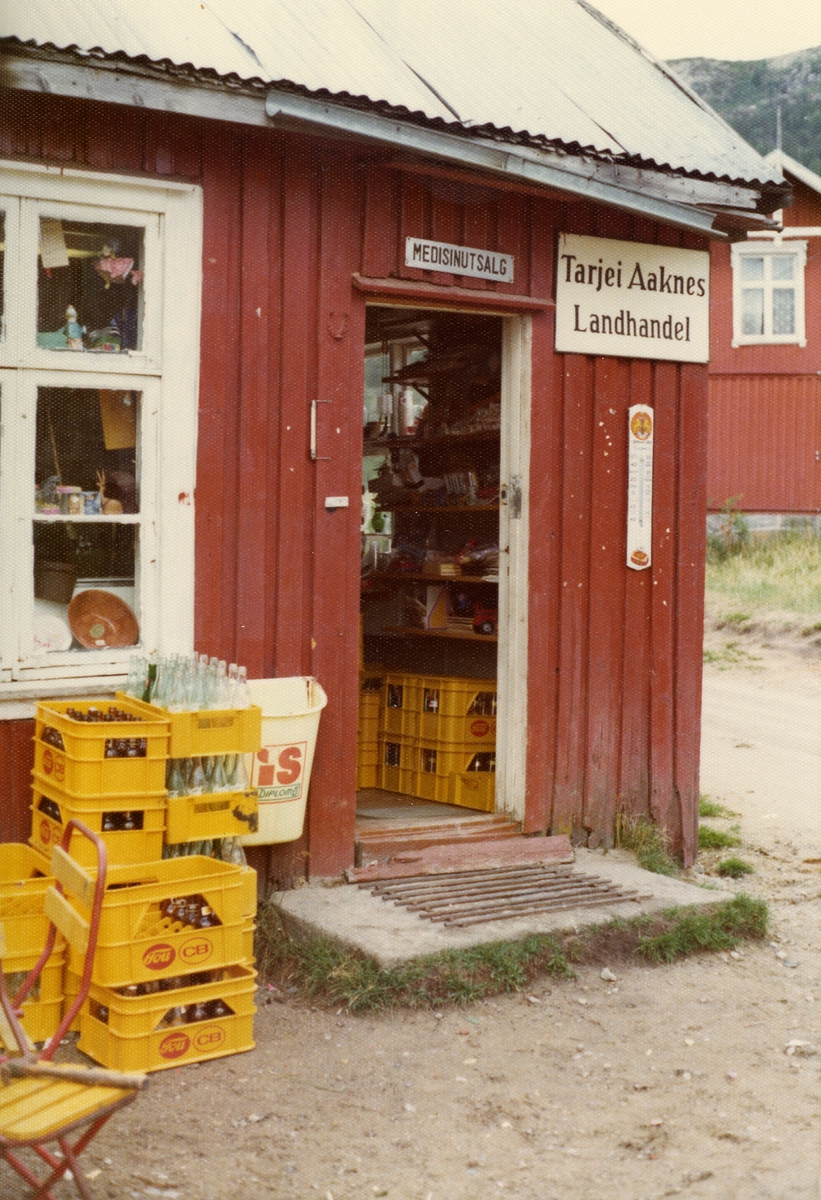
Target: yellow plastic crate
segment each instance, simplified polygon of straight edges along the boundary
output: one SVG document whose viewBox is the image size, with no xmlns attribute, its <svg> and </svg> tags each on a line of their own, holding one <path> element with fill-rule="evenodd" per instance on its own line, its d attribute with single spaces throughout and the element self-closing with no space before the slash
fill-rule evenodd
<svg viewBox="0 0 821 1200">
<path fill-rule="evenodd" d="M 133 764 L 155 759 L 163 760 L 167 757 L 169 728 L 167 715 L 162 710 L 146 706 L 121 693 L 116 698 L 116 707 L 136 718 L 131 721 L 96 722 L 88 723 L 72 719 L 67 713 L 70 708 L 87 713 L 92 707 L 104 711 L 110 702 L 98 699 L 86 699 L 44 701 L 37 704 L 35 718 L 35 742 L 49 745 L 52 736 L 54 750 L 61 751 L 73 762 Z M 112 743 L 122 740 L 140 739 L 145 741 L 145 753 L 138 758 L 108 758 L 107 753 L 113 748 Z"/>
<path fill-rule="evenodd" d="M 371 764 L 357 764 L 356 789 L 376 788 L 380 786 L 380 770 L 378 762 Z"/>
<path fill-rule="evenodd" d="M 30 1039 L 35 1042 L 42 1042 L 52 1035 L 58 1026 L 63 1010 L 63 987 L 64 945 L 57 946 L 43 969 L 38 986 L 23 1003 L 21 1022 Z M 7 989 L 12 999 L 30 971 L 36 964 L 43 947 L 37 944 L 26 953 L 5 955 L 3 962 L 3 968 Z"/>
<path fill-rule="evenodd" d="M 124 995 L 114 989 L 91 986 L 88 1003 L 81 1015 L 79 1049 L 107 1068 L 120 1071 L 154 1071 L 253 1049 L 254 998 L 256 973 L 250 966 L 235 964 L 220 972 L 221 978 L 216 981 L 143 994 Z M 189 1018 L 182 1024 L 168 1024 L 176 1019 Z"/>
<path fill-rule="evenodd" d="M 414 738 L 395 734 L 382 734 L 379 740 L 379 786 L 385 790 L 414 795 L 416 742 Z"/>
<path fill-rule="evenodd" d="M 54 882 L 47 859 L 33 847 L 23 844 L 0 844 L 0 920 L 4 929 L 7 953 L 11 955 L 26 953 L 45 944 L 49 924 L 44 912 L 44 899 L 47 888 Z"/>
<path fill-rule="evenodd" d="M 475 771 L 450 775 L 447 780 L 448 790 L 447 803 L 487 812 L 494 812 L 495 788 L 495 772 L 480 772 Z"/>
<path fill-rule="evenodd" d="M 406 674 L 388 673 L 385 677 L 381 711 L 381 732 L 387 734 L 399 734 L 405 737 L 414 737 L 418 736 L 420 705 L 419 677 Z"/>
<path fill-rule="evenodd" d="M 415 767 L 421 775 L 432 774 L 442 776 L 465 772 L 490 773 L 495 771 L 495 750 L 491 747 L 479 747 L 469 744 L 454 744 L 418 739 L 416 743 L 416 758 Z"/>
<path fill-rule="evenodd" d="M 134 864 L 161 859 L 166 817 L 166 795 L 165 791 L 152 795 L 104 796 L 94 800 L 70 795 L 35 777 L 32 790 L 32 819 L 31 846 L 40 853 L 50 855 L 54 845 L 59 843 L 69 820 L 76 817 L 101 837 L 107 847 L 109 864 Z M 71 853 L 82 866 L 96 866 L 96 851 L 89 840 L 78 835 L 72 838 Z M 139 827 L 132 829 L 108 828 L 118 823 L 125 813 L 131 813 Z"/>
<path fill-rule="evenodd" d="M 419 714 L 418 737 L 423 740 L 448 744 L 456 744 L 491 747 L 495 746 L 496 734 L 496 718 L 477 715 L 451 716 L 423 712 Z"/>
<path fill-rule="evenodd" d="M 425 676 L 419 676 L 417 680 L 420 713 L 449 717 L 480 716 L 487 718 L 496 718 L 497 684 L 495 679 Z"/>
<path fill-rule="evenodd" d="M 236 836 L 256 832 L 258 825 L 258 795 L 256 789 L 229 793 L 214 793 L 191 796 L 167 797 L 166 842 L 171 845 L 193 841 Z"/>
<path fill-rule="evenodd" d="M 202 856 L 189 856 L 130 865 L 109 866 L 92 981 L 99 986 L 118 987 L 236 964 L 253 955 L 252 917 L 256 907 L 256 873 L 243 867 Z M 167 917 L 163 910 L 169 900 L 180 898 L 195 898 L 210 909 L 216 924 L 201 929 Z M 80 970 L 73 950 L 68 961 L 72 970 Z"/>
<path fill-rule="evenodd" d="M 140 712 L 150 716 L 154 715 L 168 722 L 169 736 L 167 754 L 174 759 L 242 753 L 256 753 L 262 745 L 262 709 L 254 704 L 245 709 L 211 709 L 193 712 L 169 712 L 165 709 L 139 701 L 129 700 Z M 117 701 L 128 700 L 123 694 L 117 692 Z"/>
<path fill-rule="evenodd" d="M 102 758 L 95 761 L 77 759 L 35 737 L 34 744 L 34 770 L 37 775 L 60 788 L 78 795 L 97 798 L 102 795 L 134 795 L 161 791 L 165 788 L 166 754 L 149 757 L 117 758 Z M 109 725 L 100 725 L 107 730 Z"/>
</svg>

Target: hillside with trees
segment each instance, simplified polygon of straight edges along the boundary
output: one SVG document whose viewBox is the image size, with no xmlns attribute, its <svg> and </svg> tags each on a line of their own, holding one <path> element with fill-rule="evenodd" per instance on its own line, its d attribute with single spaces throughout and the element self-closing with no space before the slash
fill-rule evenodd
<svg viewBox="0 0 821 1200">
<path fill-rule="evenodd" d="M 757 61 L 739 62 L 697 58 L 671 60 L 670 65 L 698 95 L 709 104 L 760 153 L 765 154 L 776 148 L 779 107 L 781 112 L 781 144 L 784 151 L 803 165 L 821 175 L 821 46 L 787 55 Z"/>
</svg>

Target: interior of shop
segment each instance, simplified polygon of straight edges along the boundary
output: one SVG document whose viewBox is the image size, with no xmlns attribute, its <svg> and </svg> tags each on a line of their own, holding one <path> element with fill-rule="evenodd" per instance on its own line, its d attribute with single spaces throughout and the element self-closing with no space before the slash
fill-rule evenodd
<svg viewBox="0 0 821 1200">
<path fill-rule="evenodd" d="M 366 329 L 361 567 L 361 658 L 358 763 L 358 816 L 434 820 L 494 811 L 498 619 L 502 318 L 456 312 L 369 306 Z"/>
</svg>

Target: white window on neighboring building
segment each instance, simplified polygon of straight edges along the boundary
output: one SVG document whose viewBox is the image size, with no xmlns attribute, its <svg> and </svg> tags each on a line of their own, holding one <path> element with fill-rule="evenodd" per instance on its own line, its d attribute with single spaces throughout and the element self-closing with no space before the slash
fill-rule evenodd
<svg viewBox="0 0 821 1200">
<path fill-rule="evenodd" d="M 130 654 L 191 646 L 194 584 L 193 507 L 196 446 L 202 238 L 201 191 L 196 187 L 5 163 L 0 174 L 0 699 L 106 686 L 127 673 Z"/>
<path fill-rule="evenodd" d="M 733 289 L 733 346 L 752 344 L 791 344 L 806 345 L 804 311 L 804 271 L 806 260 L 806 242 L 791 241 L 767 243 L 757 241 L 748 243 L 735 243 L 732 247 Z"/>
</svg>

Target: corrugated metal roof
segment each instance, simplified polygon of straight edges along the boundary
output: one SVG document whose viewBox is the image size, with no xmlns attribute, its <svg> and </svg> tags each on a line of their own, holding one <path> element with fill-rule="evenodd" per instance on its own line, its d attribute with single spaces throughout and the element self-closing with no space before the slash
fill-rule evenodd
<svg viewBox="0 0 821 1200">
<path fill-rule="evenodd" d="M 663 65 L 582 0 L 312 0 L 84 0 L 61 6 L 50 0 L 31 0 L 26 4 L 5 5 L 0 16 L 0 37 L 61 49 L 95 50 L 154 63 L 167 62 L 242 80 L 292 84 L 311 92 L 387 105 L 455 126 L 539 139 L 702 176 L 754 182 L 780 182 L 779 170 L 766 162 Z"/>
</svg>

